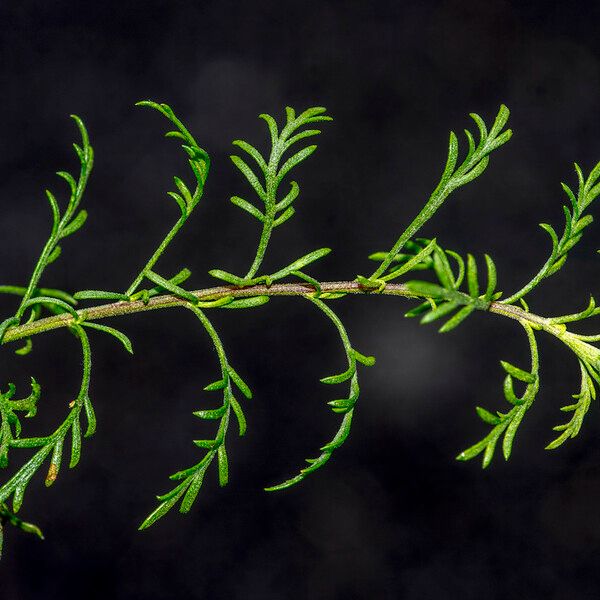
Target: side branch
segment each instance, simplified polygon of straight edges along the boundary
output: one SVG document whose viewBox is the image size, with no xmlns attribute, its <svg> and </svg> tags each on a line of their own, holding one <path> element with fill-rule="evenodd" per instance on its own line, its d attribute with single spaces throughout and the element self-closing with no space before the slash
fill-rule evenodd
<svg viewBox="0 0 600 600">
<path fill-rule="evenodd" d="M 75 323 L 96 320 L 148 311 L 189 305 L 189 302 L 174 295 L 165 294 L 151 298 L 148 302 L 139 301 L 121 301 L 83 309 L 76 311 L 77 316 L 67 313 L 45 318 L 8 329 L 3 337 L 2 344 L 30 337 L 48 331 L 71 326 Z M 215 287 L 189 292 L 201 301 L 216 301 L 227 297 L 244 298 L 259 296 L 307 296 L 316 294 L 315 286 L 305 283 L 281 283 L 270 285 L 257 285 L 245 287 L 225 286 Z M 427 296 L 410 290 L 405 284 L 387 284 L 383 290 L 376 292 L 356 281 L 320 282 L 320 294 L 325 300 L 327 294 L 382 295 L 399 296 L 409 298 L 427 298 Z M 487 311 L 516 320 L 531 323 L 534 327 L 543 329 L 556 335 L 551 329 L 559 329 L 544 318 L 525 311 L 513 305 L 507 305 L 500 302 L 490 302 Z"/>
</svg>

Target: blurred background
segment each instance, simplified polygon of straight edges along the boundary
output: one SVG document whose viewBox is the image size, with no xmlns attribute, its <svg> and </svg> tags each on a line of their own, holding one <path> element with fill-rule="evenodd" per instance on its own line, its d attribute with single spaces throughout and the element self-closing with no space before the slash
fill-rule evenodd
<svg viewBox="0 0 600 600">
<path fill-rule="evenodd" d="M 248 269 L 259 234 L 256 222 L 228 202 L 229 195 L 250 193 L 228 158 L 236 137 L 266 149 L 266 128 L 256 115 L 266 111 L 282 119 L 284 107 L 326 106 L 336 120 L 324 126 L 317 153 L 296 171 L 301 188 L 296 217 L 275 233 L 266 264 L 271 271 L 316 248 L 330 245 L 335 251 L 310 271 L 320 279 L 342 279 L 372 272 L 368 253 L 388 249 L 434 188 L 445 161 L 448 131 L 474 127 L 467 114 L 476 110 L 490 123 L 502 101 L 512 109 L 513 140 L 494 155 L 486 174 L 453 196 L 421 233 L 461 253 L 492 254 L 499 269 L 499 288 L 511 293 L 529 279 L 547 255 L 550 243 L 538 223 L 562 224 L 560 180 L 574 184 L 573 160 L 589 171 L 600 158 L 600 6 L 594 2 L 441 1 L 317 2 L 94 2 L 7 0 L 0 3 L 0 196 L 2 204 L 1 283 L 25 284 L 50 228 L 44 187 L 66 194 L 54 171 L 77 168 L 70 145 L 78 136 L 68 114 L 75 112 L 87 122 L 97 159 L 85 202 L 90 217 L 85 229 L 65 242 L 61 259 L 44 274 L 43 285 L 68 289 L 125 289 L 179 213 L 167 195 L 174 173 L 188 175 L 182 151 L 163 136 L 166 124 L 159 115 L 132 105 L 145 98 L 169 102 L 213 157 L 206 193 L 191 220 L 156 268 L 166 276 L 189 266 L 192 290 L 213 284 L 206 271 L 216 267 L 240 274 Z M 345 364 L 334 329 L 309 303 L 283 298 L 253 311 L 211 312 L 236 369 L 254 389 L 254 399 L 244 403 L 249 425 L 246 437 L 229 440 L 230 485 L 220 490 L 212 471 L 190 515 L 172 514 L 142 534 L 135 529 L 169 485 L 169 474 L 199 459 L 192 441 L 213 431 L 190 413 L 215 402 L 201 387 L 217 378 L 217 363 L 199 323 L 183 311 L 165 311 L 112 321 L 133 339 L 136 355 L 130 358 L 111 338 L 94 334 L 92 394 L 98 417 L 98 434 L 85 442 L 81 463 L 46 491 L 39 476 L 26 495 L 22 516 L 40 524 L 48 539 L 43 543 L 9 528 L 0 573 L 0 598 L 9 600 L 50 599 L 364 599 L 597 599 L 600 589 L 597 559 L 600 548 L 600 423 L 594 405 L 579 436 L 552 453 L 544 449 L 579 383 L 577 361 L 553 340 L 540 335 L 542 388 L 537 402 L 520 427 L 510 463 L 498 456 L 485 472 L 476 461 L 458 464 L 453 457 L 488 431 L 474 413 L 474 405 L 503 410 L 501 359 L 526 367 L 529 353 L 520 327 L 496 316 L 477 314 L 447 336 L 402 316 L 410 304 L 400 298 L 348 298 L 335 304 L 360 352 L 377 355 L 377 365 L 361 371 L 362 392 L 351 437 L 324 469 L 289 491 L 268 495 L 261 488 L 291 476 L 333 433 L 339 420 L 325 405 L 338 391 L 317 382 Z M 24 393 L 33 374 L 45 388 L 38 419 L 26 423 L 30 436 L 52 430 L 78 386 L 79 350 L 67 331 L 36 337 L 32 354 L 22 359 L 3 349 L 0 382 L 14 381 Z M 591 293 L 600 294 L 596 231 L 593 226 L 562 272 L 530 297 L 532 310 L 548 316 L 582 309 Z M 4 316 L 15 309 L 14 298 L 0 299 Z M 13 466 L 29 455 L 13 451 Z"/>
</svg>

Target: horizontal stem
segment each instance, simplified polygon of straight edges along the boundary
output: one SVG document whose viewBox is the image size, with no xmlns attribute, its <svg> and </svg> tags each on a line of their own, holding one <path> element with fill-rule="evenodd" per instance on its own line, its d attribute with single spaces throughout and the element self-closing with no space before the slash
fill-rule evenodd
<svg viewBox="0 0 600 600">
<path fill-rule="evenodd" d="M 148 311 L 189 305 L 188 301 L 172 295 L 165 294 L 151 298 L 147 303 L 141 301 L 121 301 L 77 310 L 78 318 L 66 313 L 45 318 L 8 329 L 1 343 L 7 343 L 26 338 L 48 331 L 71 326 L 74 322 L 91 321 Z M 258 296 L 305 296 L 315 293 L 315 286 L 305 283 L 280 283 L 269 286 L 257 285 L 240 288 L 233 286 L 222 286 L 189 292 L 202 301 L 214 301 L 225 297 L 242 298 Z M 426 296 L 412 292 L 403 284 L 387 284 L 383 290 L 375 292 L 372 288 L 367 288 L 355 281 L 320 282 L 321 294 L 338 293 L 361 295 L 379 295 L 400 296 L 410 298 L 422 298 Z M 555 335 L 554 328 L 558 332 L 560 328 L 549 323 L 547 319 L 525 311 L 518 307 L 497 302 L 491 302 L 487 311 L 519 321 L 526 321 Z"/>
</svg>

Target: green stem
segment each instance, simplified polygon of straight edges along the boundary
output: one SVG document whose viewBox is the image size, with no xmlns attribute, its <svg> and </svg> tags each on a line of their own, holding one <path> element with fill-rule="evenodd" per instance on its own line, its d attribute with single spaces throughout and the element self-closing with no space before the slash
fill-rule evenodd
<svg viewBox="0 0 600 600">
<path fill-rule="evenodd" d="M 440 189 L 436 189 L 428 202 L 402 234 L 389 252 L 384 260 L 370 278 L 374 280 L 380 278 L 406 243 L 436 212 L 452 190 L 446 188 L 450 186 L 445 186 Z"/>
<path fill-rule="evenodd" d="M 222 286 L 189 292 L 201 301 L 218 300 L 226 297 L 241 298 L 260 296 L 304 296 L 313 295 L 316 291 L 315 285 L 299 282 L 297 283 L 281 283 L 270 285 L 257 285 L 240 288 L 233 286 Z M 146 304 L 142 301 L 123 301 L 77 310 L 77 321 L 94 321 L 102 319 L 173 307 L 192 307 L 189 302 L 173 295 L 166 294 L 151 298 Z M 564 326 L 554 323 L 549 319 L 526 311 L 514 305 L 507 305 L 501 302 L 491 302 L 486 311 L 521 322 L 530 323 L 532 327 L 543 330 L 560 339 L 565 330 Z M 56 329 L 73 326 L 76 317 L 64 313 L 21 325 L 12 327 L 7 330 L 2 342 L 4 344 Z M 321 298 L 326 300 L 328 294 L 374 295 L 372 290 L 355 281 L 320 282 Z M 377 295 L 396 296 L 411 298 L 428 298 L 423 294 L 418 294 L 409 290 L 406 285 L 397 283 L 388 285 Z"/>
<path fill-rule="evenodd" d="M 80 175 L 74 192 L 63 216 L 47 241 L 41 253 L 20 304 L 15 315 L 20 321 L 27 307 L 27 303 L 31 298 L 37 287 L 43 272 L 48 265 L 48 261 L 53 252 L 61 239 L 63 231 L 77 210 L 86 187 L 93 165 L 93 153 L 90 148 L 86 148 L 87 138 L 83 139 L 86 162 L 81 165 Z"/>
<path fill-rule="evenodd" d="M 255 276 L 263 261 L 270 239 L 273 230 L 274 214 L 274 207 L 272 211 L 267 207 L 263 228 L 254 260 L 248 272 L 245 277 L 245 279 L 251 279 Z"/>
<path fill-rule="evenodd" d="M 524 297 L 532 290 L 546 277 L 548 272 L 553 265 L 556 258 L 557 252 L 554 250 L 541 268 L 531 281 L 512 295 L 502 301 L 505 304 L 511 304 Z"/>
<path fill-rule="evenodd" d="M 277 167 L 281 157 L 281 153 L 278 142 L 272 149 L 267 169 L 265 197 L 265 218 L 256 254 L 253 262 L 244 279 L 252 279 L 258 271 L 263 261 L 274 227 L 274 223 L 276 211 L 276 196 L 278 187 L 277 176 Z"/>
<path fill-rule="evenodd" d="M 200 321 L 209 336 L 217 354 L 223 377 L 228 376 L 228 364 L 224 347 L 214 327 L 211 322 L 206 316 L 202 310 L 195 306 L 186 303 L 188 309 L 192 311 Z"/>
<path fill-rule="evenodd" d="M 154 253 L 129 287 L 125 293 L 125 295 L 130 296 L 135 292 L 146 275 L 153 267 L 168 246 L 187 220 L 187 216 L 182 215 L 167 234 Z"/>
</svg>

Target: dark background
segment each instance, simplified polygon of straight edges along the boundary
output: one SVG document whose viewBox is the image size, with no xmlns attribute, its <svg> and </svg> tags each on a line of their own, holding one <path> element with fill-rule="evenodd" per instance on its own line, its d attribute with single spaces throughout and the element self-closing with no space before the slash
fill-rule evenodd
<svg viewBox="0 0 600 600">
<path fill-rule="evenodd" d="M 323 279 L 351 278 L 374 268 L 365 258 L 374 250 L 388 248 L 431 192 L 444 164 L 448 130 L 472 126 L 466 114 L 476 110 L 490 122 L 502 101 L 512 109 L 513 141 L 495 154 L 485 175 L 453 196 L 422 232 L 461 252 L 490 253 L 498 263 L 500 288 L 511 292 L 527 281 L 546 257 L 550 245 L 538 222 L 561 223 L 561 180 L 572 182 L 574 159 L 587 171 L 600 159 L 600 7 L 594 2 L 176 2 L 0 2 L 0 197 L 2 201 L 2 283 L 25 284 L 50 226 L 43 187 L 65 194 L 53 171 L 76 167 L 69 145 L 77 136 L 67 114 L 75 112 L 85 118 L 98 157 L 85 202 L 90 218 L 83 231 L 64 243 L 63 256 L 45 275 L 42 283 L 67 289 L 125 289 L 178 214 L 166 195 L 173 173 L 187 173 L 182 153 L 172 141 L 161 139 L 166 126 L 158 115 L 132 105 L 145 97 L 171 103 L 214 159 L 206 194 L 188 225 L 157 266 L 165 276 L 190 266 L 192 289 L 212 284 L 206 273 L 210 267 L 245 273 L 258 237 L 257 224 L 228 202 L 229 195 L 248 191 L 227 158 L 234 137 L 264 145 L 266 128 L 255 116 L 264 111 L 281 117 L 284 106 L 325 105 L 336 119 L 325 127 L 317 153 L 297 171 L 302 189 L 294 219 L 275 233 L 266 268 L 272 270 L 315 248 L 330 244 L 335 252 L 310 272 Z M 593 406 L 579 437 L 553 453 L 543 450 L 579 382 L 575 358 L 553 340 L 541 336 L 542 388 L 537 402 L 521 426 L 509 464 L 499 456 L 484 473 L 477 462 L 459 464 L 452 457 L 486 433 L 472 407 L 503 408 L 501 358 L 526 367 L 528 350 L 518 325 L 481 313 L 447 336 L 401 317 L 409 304 L 400 298 L 349 298 L 336 304 L 358 350 L 378 356 L 377 366 L 361 370 L 362 393 L 350 439 L 323 470 L 287 492 L 268 495 L 261 488 L 291 475 L 330 436 L 338 421 L 325 406 L 334 391 L 319 384 L 317 378 L 340 370 L 344 361 L 333 329 L 307 302 L 282 299 L 250 312 L 211 312 L 236 368 L 252 386 L 256 397 L 245 404 L 249 425 L 247 438 L 229 441 L 231 483 L 219 490 L 212 472 L 191 514 L 172 514 L 145 533 L 136 533 L 138 523 L 154 506 L 153 496 L 169 489 L 167 475 L 199 458 L 192 441 L 211 432 L 190 414 L 213 400 L 200 389 L 217 375 L 217 364 L 199 324 L 184 311 L 147 314 L 112 322 L 131 335 L 137 354 L 130 358 L 109 338 L 94 334 L 93 396 L 99 420 L 97 436 L 85 441 L 81 463 L 47 491 L 37 476 L 26 497 L 22 515 L 41 524 L 48 539 L 43 543 L 9 529 L 0 571 L 0 597 L 6 600 L 87 598 L 344 599 L 596 598 L 600 592 L 600 450 L 597 406 Z M 32 435 L 52 429 L 78 387 L 78 348 L 66 331 L 36 338 L 34 353 L 23 360 L 3 350 L 1 382 L 13 381 L 24 391 L 32 374 L 45 386 L 39 416 L 25 431 Z M 530 297 L 534 311 L 549 315 L 582 309 L 590 293 L 600 292 L 594 227 L 560 274 Z M 1 300 L 5 316 L 15 309 L 14 299 Z M 13 462 L 26 459 L 26 452 L 13 451 Z"/>
</svg>

